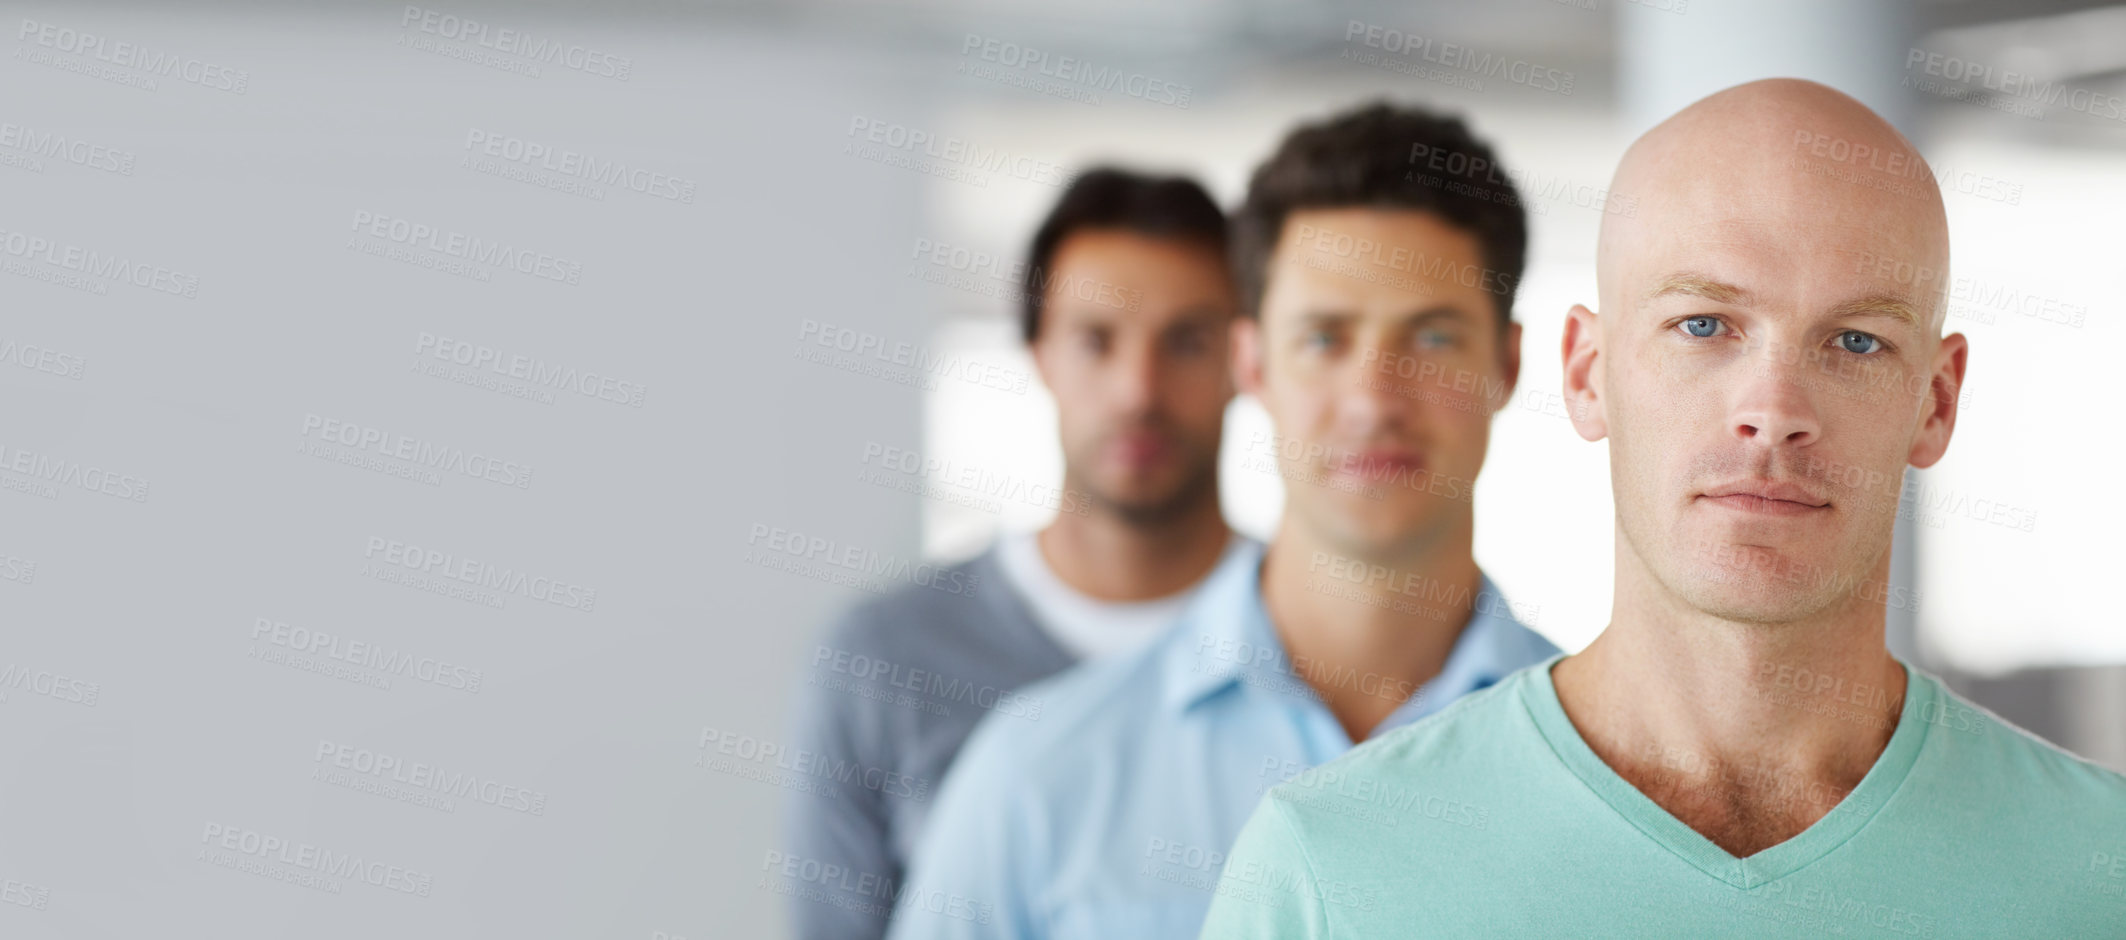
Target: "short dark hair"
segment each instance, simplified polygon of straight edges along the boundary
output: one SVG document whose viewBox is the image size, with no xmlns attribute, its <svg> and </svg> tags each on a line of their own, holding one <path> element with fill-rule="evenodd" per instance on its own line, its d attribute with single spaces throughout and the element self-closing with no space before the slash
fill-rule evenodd
<svg viewBox="0 0 2126 940">
<path fill-rule="evenodd" d="M 1362 208 L 1426 210 L 1476 236 L 1481 249 L 1484 287 L 1495 296 L 1501 330 L 1511 321 L 1513 303 L 1525 264 L 1528 227 L 1519 194 L 1487 144 L 1473 135 L 1459 118 L 1380 101 L 1295 128 L 1252 176 L 1246 199 L 1233 218 L 1233 264 L 1243 316 L 1258 317 L 1268 278 L 1270 260 L 1288 215 L 1297 209 Z"/>
<path fill-rule="evenodd" d="M 1110 166 L 1098 166 L 1077 176 L 1045 219 L 1032 239 L 1024 271 L 1021 312 L 1023 338 L 1031 344 L 1039 333 L 1041 314 L 1055 253 L 1068 236 L 1085 229 L 1118 228 L 1153 236 L 1181 239 L 1202 244 L 1224 263 L 1229 249 L 1226 217 L 1203 187 L 1192 179 L 1180 176 L 1152 176 Z"/>
</svg>

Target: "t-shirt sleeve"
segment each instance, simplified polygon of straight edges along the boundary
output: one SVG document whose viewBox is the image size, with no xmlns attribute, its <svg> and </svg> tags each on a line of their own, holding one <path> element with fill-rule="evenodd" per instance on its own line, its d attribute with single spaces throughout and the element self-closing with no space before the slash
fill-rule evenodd
<svg viewBox="0 0 2126 940">
<path fill-rule="evenodd" d="M 1230 851 L 1200 936 L 1204 940 L 1283 940 L 1329 937 L 1326 915 L 1305 848 L 1285 805 L 1273 795 L 1264 797 L 1244 827 Z"/>
</svg>

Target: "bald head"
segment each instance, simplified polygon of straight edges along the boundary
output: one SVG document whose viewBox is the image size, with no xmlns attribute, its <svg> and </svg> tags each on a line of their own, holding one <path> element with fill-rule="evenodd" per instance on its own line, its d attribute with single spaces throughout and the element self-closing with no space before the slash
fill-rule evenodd
<svg viewBox="0 0 2126 940">
<path fill-rule="evenodd" d="M 1930 171 L 1906 139 L 1860 103 L 1820 84 L 1774 79 L 1731 88 L 1695 103 L 1648 132 L 1629 149 L 1611 189 L 1633 198 L 1637 212 L 1605 216 L 1598 249 L 1600 312 L 1574 307 L 1565 326 L 1563 387 L 1576 429 L 1588 439 L 1608 439 L 1619 539 L 1619 590 L 1667 592 L 1678 603 L 1733 622 L 1772 623 L 1820 618 L 1874 604 L 1878 631 L 1881 602 L 1840 586 L 1883 581 L 1906 466 L 1928 467 L 1945 453 L 1955 420 L 1968 343 L 1941 333 L 1949 244 L 1943 205 Z"/>
<path fill-rule="evenodd" d="M 1880 300 L 1900 300 L 1921 317 L 1930 336 L 1939 333 L 1949 253 L 1946 217 L 1933 175 L 1914 147 L 1887 122 L 1857 101 L 1827 86 L 1797 79 L 1767 79 L 1729 88 L 1696 102 L 1650 130 L 1626 152 L 1610 190 L 1635 196 L 1639 211 L 1631 215 L 1605 215 L 1598 246 L 1598 283 L 1605 311 L 1637 306 L 1651 294 L 1690 286 L 1670 283 L 1674 275 L 1712 276 L 1702 268 L 1726 251 L 1773 251 L 1788 259 L 1786 274 L 1820 274 L 1849 286 L 1868 285 Z"/>
</svg>

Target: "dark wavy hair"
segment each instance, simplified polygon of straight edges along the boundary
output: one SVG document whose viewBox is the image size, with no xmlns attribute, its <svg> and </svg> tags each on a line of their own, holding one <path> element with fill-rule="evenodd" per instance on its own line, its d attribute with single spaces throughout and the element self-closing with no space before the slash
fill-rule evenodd
<svg viewBox="0 0 2126 940">
<path fill-rule="evenodd" d="M 1200 184 L 1186 177 L 1146 175 L 1111 166 L 1094 167 L 1076 177 L 1037 230 L 1029 249 L 1022 294 L 1021 320 L 1023 338 L 1030 343 L 1038 336 L 1052 258 L 1068 236 L 1084 229 L 1121 229 L 1152 236 L 1200 243 L 1224 259 L 1229 251 L 1227 218 Z"/>
<path fill-rule="evenodd" d="M 1253 174 L 1245 200 L 1232 219 L 1233 268 L 1239 290 L 1242 316 L 1258 317 L 1272 255 L 1288 215 L 1296 210 L 1371 207 L 1428 211 L 1478 238 L 1484 267 L 1495 274 L 1499 328 L 1511 322 L 1514 299 L 1526 263 L 1527 223 L 1519 194 L 1487 143 L 1474 136 L 1460 119 L 1383 101 L 1368 104 L 1295 129 Z"/>
</svg>

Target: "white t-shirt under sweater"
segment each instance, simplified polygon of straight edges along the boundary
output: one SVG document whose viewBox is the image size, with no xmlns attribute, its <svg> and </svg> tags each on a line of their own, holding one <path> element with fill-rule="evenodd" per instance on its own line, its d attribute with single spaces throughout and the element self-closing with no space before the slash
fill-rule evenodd
<svg viewBox="0 0 2126 940">
<path fill-rule="evenodd" d="M 1108 601 L 1089 596 L 1066 583 L 1048 564 L 1033 532 L 1006 535 L 998 541 L 997 558 L 1004 575 L 1023 598 L 1035 619 L 1061 647 L 1080 659 L 1092 659 L 1137 649 L 1175 620 L 1210 574 L 1235 562 L 1248 554 L 1240 551 L 1248 539 L 1234 533 L 1212 571 L 1183 590 L 1161 597 L 1140 601 Z"/>
</svg>

